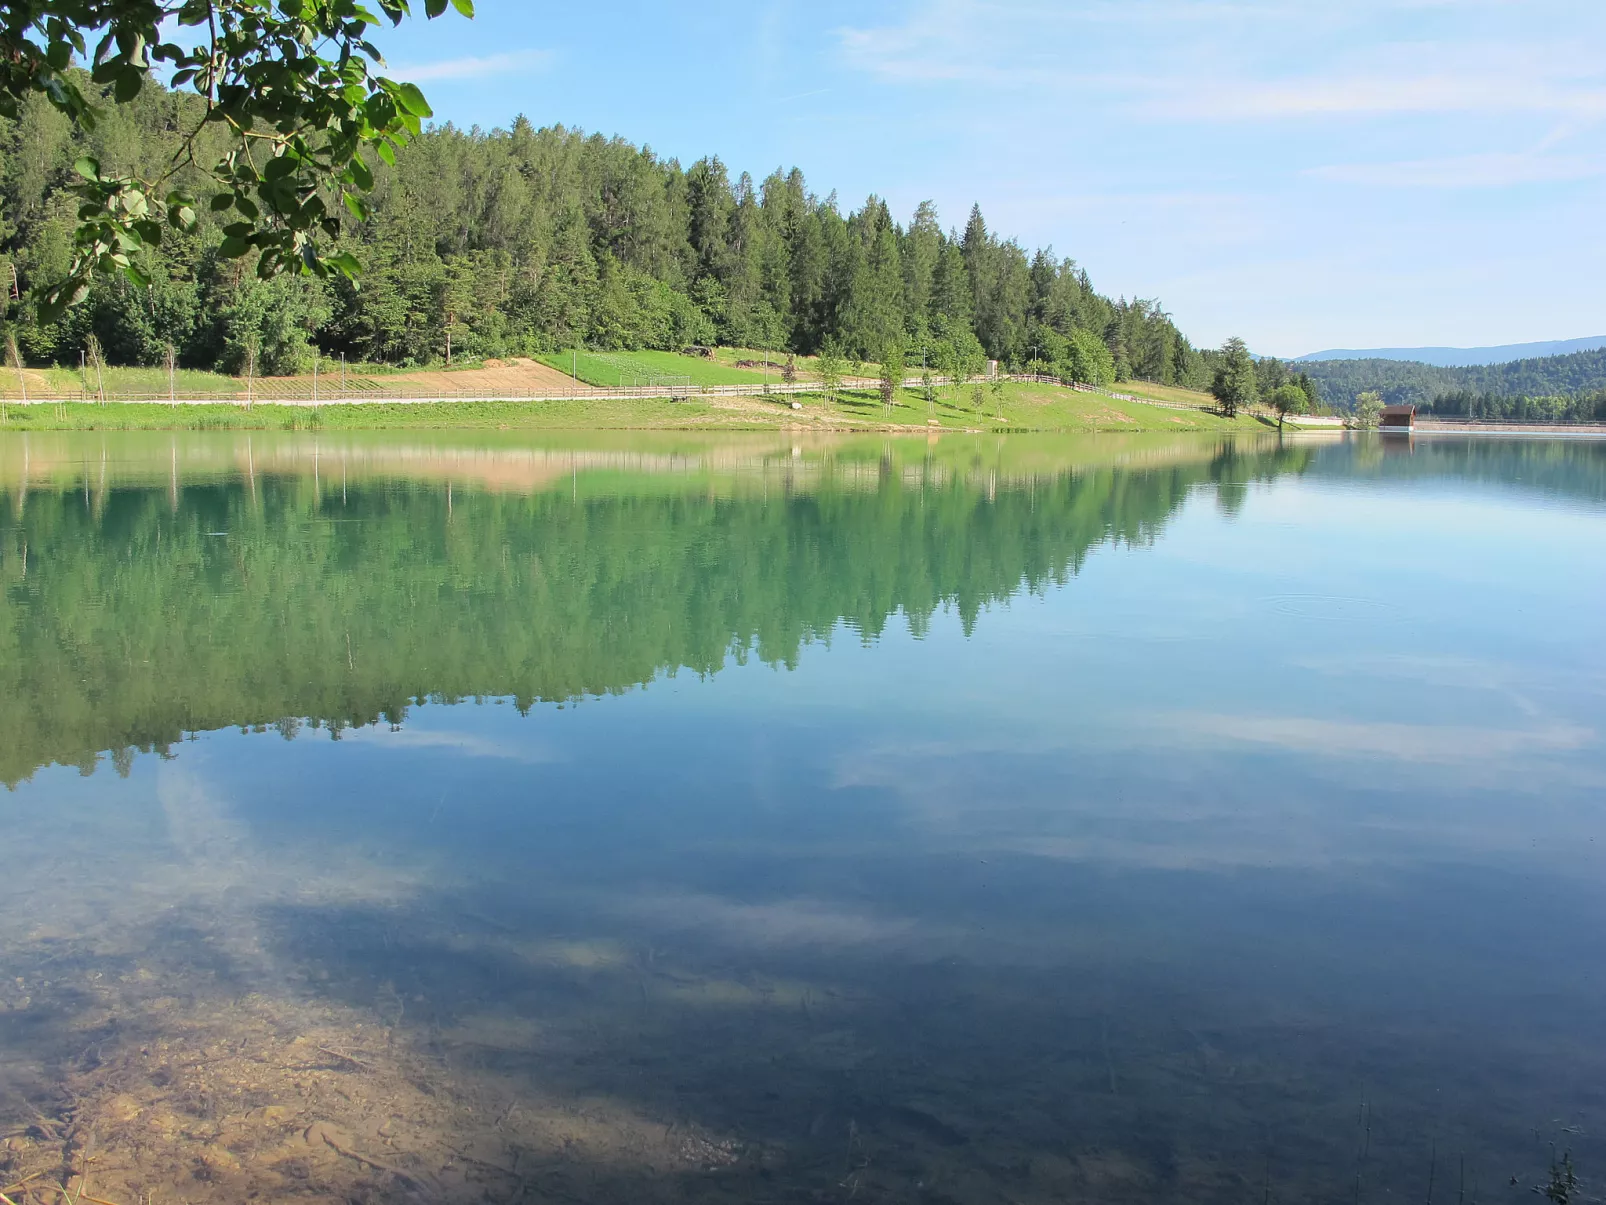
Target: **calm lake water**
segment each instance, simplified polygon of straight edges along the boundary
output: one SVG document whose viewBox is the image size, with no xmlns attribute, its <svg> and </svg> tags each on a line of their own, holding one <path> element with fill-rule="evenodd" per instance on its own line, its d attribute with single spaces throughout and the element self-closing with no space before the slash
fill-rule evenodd
<svg viewBox="0 0 1606 1205">
<path fill-rule="evenodd" d="M 1606 607 L 1606 442 L 1355 438 L 1226 443 L 1186 437 L 857 439 L 164 433 L 0 437 L 0 1093 L 0 1191 L 54 1201 L 48 1181 L 110 1201 L 1131 1202 L 1528 1200 L 1565 1152 L 1587 1179 L 1606 1177 Z"/>
</svg>

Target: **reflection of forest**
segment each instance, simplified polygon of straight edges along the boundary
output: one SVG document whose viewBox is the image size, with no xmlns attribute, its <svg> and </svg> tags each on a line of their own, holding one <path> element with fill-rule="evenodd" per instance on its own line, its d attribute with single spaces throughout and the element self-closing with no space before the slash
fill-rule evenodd
<svg viewBox="0 0 1606 1205">
<path fill-rule="evenodd" d="M 47 763 L 91 765 L 103 750 L 122 766 L 133 748 L 160 748 L 193 731 L 305 718 L 336 727 L 402 717 L 416 699 L 511 695 L 522 704 L 620 691 L 680 668 L 713 673 L 731 656 L 793 664 L 803 645 L 842 624 L 871 637 L 900 609 L 918 630 L 939 606 L 954 605 L 968 626 L 987 603 L 1068 579 L 1099 543 L 1149 541 L 1196 484 L 1230 486 L 1307 466 L 1309 450 L 1198 441 L 1099 441 L 1090 455 L 1033 441 L 792 444 L 783 438 L 719 444 L 434 447 L 423 441 L 328 443 L 233 436 L 43 441 L 0 449 L 6 489 L 0 503 L 0 722 L 6 734 L 0 777 L 13 784 Z"/>
<path fill-rule="evenodd" d="M 1373 476 L 1390 482 L 1438 477 L 1505 485 L 1526 491 L 1535 491 L 1574 501 L 1606 502 L 1606 440 L 1587 438 L 1520 439 L 1497 437 L 1461 437 L 1430 436 L 1410 439 L 1394 436 L 1361 438 L 1348 447 L 1346 455 L 1331 462 L 1333 471 L 1346 477 Z M 1312 468 L 1322 473 L 1323 457 Z"/>
</svg>

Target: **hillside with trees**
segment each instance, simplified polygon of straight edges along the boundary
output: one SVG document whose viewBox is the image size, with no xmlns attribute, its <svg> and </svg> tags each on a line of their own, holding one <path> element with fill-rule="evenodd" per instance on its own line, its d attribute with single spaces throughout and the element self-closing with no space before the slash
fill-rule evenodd
<svg viewBox="0 0 1606 1205">
<path fill-rule="evenodd" d="M 71 258 L 78 199 L 70 193 L 76 161 L 91 156 L 105 175 L 140 171 L 172 158 L 201 98 L 150 84 L 86 132 L 36 96 L 0 125 L 0 282 L 12 287 L 5 320 L 29 363 L 75 365 L 93 335 L 109 364 L 161 365 L 171 346 L 181 367 L 272 375 L 306 370 L 315 354 L 400 367 L 547 352 L 578 346 L 627 351 L 719 344 L 812 354 L 829 348 L 850 360 L 877 360 L 901 350 L 907 363 L 974 363 L 989 357 L 1099 384 L 1130 377 L 1202 388 L 1212 377 L 1211 354 L 1194 349 L 1156 302 L 1102 296 L 1075 262 L 998 235 L 975 207 L 961 229 L 946 229 L 929 203 L 901 223 L 878 196 L 850 209 L 813 191 L 797 169 L 756 180 L 710 156 L 686 166 L 623 140 L 516 119 L 507 129 L 428 128 L 396 153 L 394 165 L 369 157 L 375 187 L 340 219 L 339 245 L 364 265 L 356 285 L 337 274 L 259 279 L 250 256 L 226 258 L 227 226 L 236 216 L 208 205 L 206 175 L 178 179 L 198 195 L 196 224 L 138 252 L 149 285 L 97 276 L 85 300 L 56 321 L 39 324 L 30 289 L 64 273 Z"/>
<path fill-rule="evenodd" d="M 1466 367 L 1442 367 L 1416 362 L 1380 359 L 1304 361 L 1298 365 L 1315 383 L 1324 400 L 1336 406 L 1348 406 L 1359 393 L 1375 390 L 1387 404 L 1414 404 L 1446 415 L 1527 420 L 1566 418 L 1585 419 L 1606 417 L 1606 348 L 1564 355 Z"/>
</svg>

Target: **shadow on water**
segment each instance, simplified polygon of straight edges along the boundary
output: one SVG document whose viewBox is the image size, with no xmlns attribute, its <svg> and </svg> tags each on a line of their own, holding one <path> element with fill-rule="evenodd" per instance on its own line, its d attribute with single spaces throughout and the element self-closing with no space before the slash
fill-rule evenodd
<svg viewBox="0 0 1606 1205">
<path fill-rule="evenodd" d="M 383 721 L 407 727 L 427 704 L 505 697 L 521 709 L 623 693 L 678 671 L 707 676 L 747 659 L 791 668 L 813 642 L 877 639 L 900 612 L 919 636 L 948 608 L 968 635 L 991 605 L 1068 585 L 1099 546 L 1146 547 L 1200 490 L 1237 515 L 1248 484 L 1334 467 L 1350 448 L 1113 440 L 1063 454 L 1028 441 L 679 444 L 427 449 L 399 441 L 328 445 L 228 437 L 195 443 L 196 485 L 145 450 L 100 472 L 89 444 L 61 444 L 51 467 L 13 476 L 0 511 L 0 700 L 8 864 L 0 936 L 0 1189 L 17 1201 L 117 1201 L 826 1201 L 1031 1202 L 1501 1200 L 1540 1183 L 1554 1141 L 1599 1162 L 1599 1137 L 1567 1131 L 1606 1104 L 1598 1022 L 1536 1009 L 1489 1060 L 1434 1019 L 1547 988 L 1546 967 L 1599 954 L 1594 935 L 1569 955 L 1566 892 L 1445 867 L 1413 868 L 1415 895 L 1476 902 L 1455 918 L 1292 868 L 1129 871 L 1020 854 L 904 853 L 874 785 L 811 782 L 778 764 L 774 804 L 798 825 L 762 848 L 717 846 L 722 821 L 691 811 L 704 782 L 746 807 L 755 791 L 727 765 L 669 782 L 620 778 L 652 804 L 624 835 L 567 832 L 610 801 L 573 793 L 533 840 L 465 813 L 429 830 L 432 779 L 406 762 L 381 781 L 328 774 L 322 735 Z M 1509 984 L 1483 984 L 1443 951 L 1474 939 L 1508 952 Z M 474 770 L 462 793 L 522 806 L 525 780 Z M 1598 460 L 1582 454 L 1542 488 L 1598 490 Z M 1087 765 L 1086 781 L 1138 792 L 1142 773 Z M 276 726 L 289 743 L 224 735 L 187 747 L 196 732 Z M 1313 946 L 1339 970 L 1329 977 L 1300 962 Z M 1526 488 L 1534 462 L 1523 461 L 1502 482 Z"/>
</svg>

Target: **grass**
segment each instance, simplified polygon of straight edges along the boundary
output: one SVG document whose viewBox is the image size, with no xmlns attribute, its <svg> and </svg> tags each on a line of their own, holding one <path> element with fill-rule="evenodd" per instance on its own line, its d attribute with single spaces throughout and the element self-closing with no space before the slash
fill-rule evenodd
<svg viewBox="0 0 1606 1205">
<path fill-rule="evenodd" d="M 571 430 L 674 428 L 724 425 L 706 404 L 693 400 L 676 403 L 661 399 L 575 400 L 547 402 L 483 401 L 398 404 L 379 402 L 360 404 L 332 404 L 316 408 L 259 403 L 249 409 L 232 403 L 171 406 L 148 403 L 67 403 L 63 405 L 9 406 L 0 432 L 71 430 L 243 430 L 540 429 Z"/>
<path fill-rule="evenodd" d="M 1230 421 L 1213 413 L 1176 411 L 1127 401 L 1100 394 L 1075 391 L 1052 385 L 1008 382 L 996 393 L 989 385 L 980 385 L 981 400 L 978 406 L 975 384 L 962 389 L 940 388 L 933 406 L 919 389 L 901 390 L 889 420 L 878 396 L 870 392 L 845 394 L 838 407 L 870 419 L 878 417 L 895 423 L 955 428 L 1077 432 L 1124 431 L 1246 431 L 1262 429 L 1259 423 L 1248 417 Z"/>
<path fill-rule="evenodd" d="M 931 405 L 920 390 L 900 390 L 890 412 L 873 390 L 844 392 L 831 404 L 818 394 L 775 397 L 662 399 L 453 402 L 418 404 L 329 404 L 317 409 L 260 402 L 249 409 L 237 404 L 167 406 L 147 403 L 8 405 L 0 432 L 62 430 L 210 429 L 275 430 L 444 429 L 534 429 L 551 430 L 690 429 L 767 430 L 798 427 L 823 430 L 995 430 L 1079 433 L 1112 432 L 1265 432 L 1265 424 L 1249 415 L 1233 421 L 1202 411 L 1178 411 L 1045 385 L 1008 383 L 997 393 L 984 385 L 978 410 L 973 389 L 942 389 Z"/>
<path fill-rule="evenodd" d="M 561 352 L 536 357 L 540 362 L 566 373 L 574 372 L 584 383 L 607 388 L 671 384 L 714 385 L 763 383 L 765 375 L 762 370 L 736 369 L 733 363 L 739 356 L 730 349 L 720 349 L 727 354 L 724 359 L 711 360 L 662 351 L 603 352 Z M 779 368 L 771 371 L 770 380 L 779 383 Z"/>
<path fill-rule="evenodd" d="M 108 367 L 103 370 L 104 387 L 108 395 L 145 394 L 164 397 L 170 388 L 166 369 L 157 367 Z M 241 379 L 218 373 L 190 370 L 177 370 L 173 384 L 178 393 L 202 394 L 207 393 L 244 394 L 244 383 Z M 41 370 L 30 370 L 30 376 L 42 375 L 51 390 L 60 395 L 84 392 L 84 377 L 76 368 L 49 368 Z M 95 396 L 97 385 L 97 372 L 92 368 L 87 371 L 89 396 Z M 14 388 L 15 372 L 5 384 Z"/>
<path fill-rule="evenodd" d="M 1110 387 L 1115 391 L 1176 405 L 1186 405 L 1214 409 L 1217 403 L 1209 393 L 1173 386 L 1138 380 L 1129 380 Z"/>
<path fill-rule="evenodd" d="M 131 397 L 163 398 L 169 394 L 170 382 L 165 367 L 106 367 L 98 379 L 94 369 L 88 370 L 88 398 L 95 398 L 102 382 L 107 399 Z M 180 396 L 244 396 L 247 388 L 244 378 L 208 371 L 181 369 L 176 372 L 170 386 Z M 29 369 L 31 387 L 42 395 L 53 394 L 58 397 L 86 397 L 83 375 L 75 368 Z M 254 396 L 306 394 L 311 373 L 296 377 L 257 377 L 251 382 Z M 407 370 L 365 364 L 347 366 L 346 379 L 352 392 L 375 388 L 371 377 L 404 375 Z M 320 388 L 327 393 L 337 391 L 341 377 L 340 363 L 325 359 L 320 366 Z M 0 372 L 0 392 L 9 398 L 17 396 L 15 373 Z M 37 383 L 42 378 L 46 388 L 39 392 Z M 432 372 L 459 371 L 442 368 L 427 370 Z"/>
</svg>

